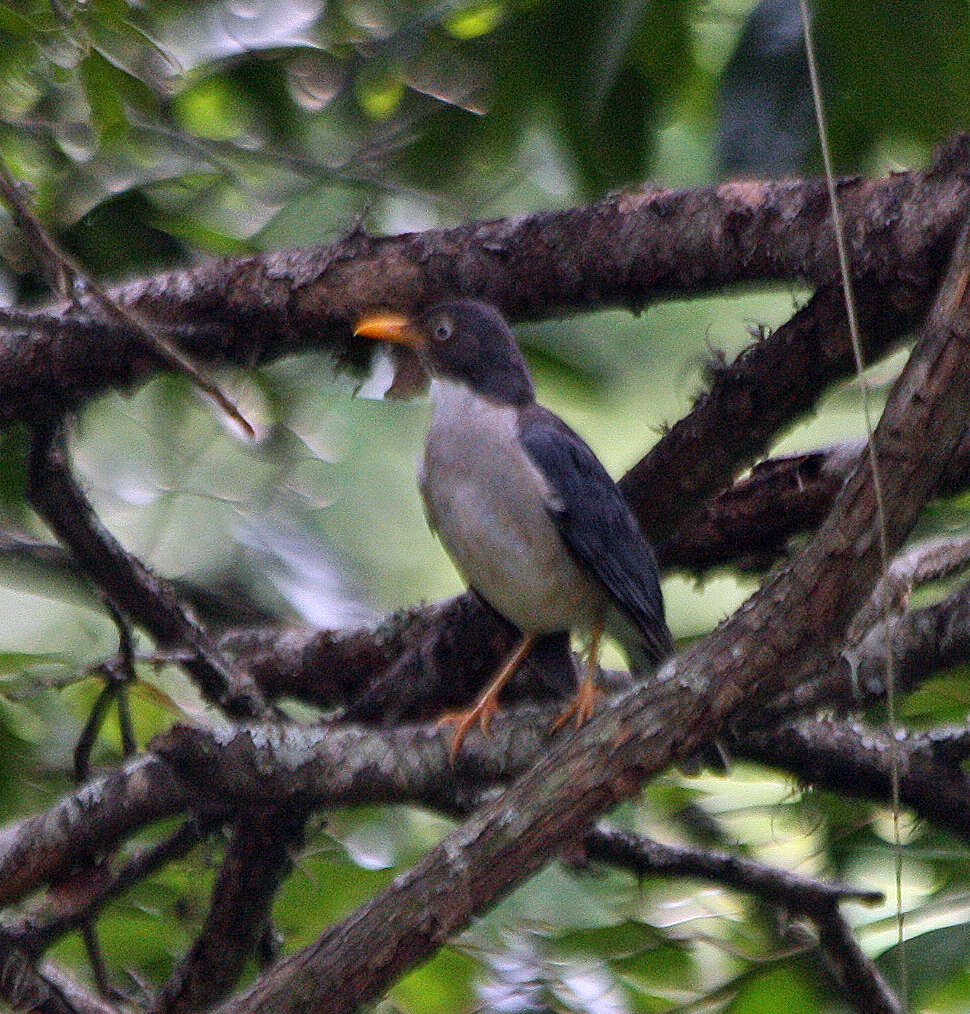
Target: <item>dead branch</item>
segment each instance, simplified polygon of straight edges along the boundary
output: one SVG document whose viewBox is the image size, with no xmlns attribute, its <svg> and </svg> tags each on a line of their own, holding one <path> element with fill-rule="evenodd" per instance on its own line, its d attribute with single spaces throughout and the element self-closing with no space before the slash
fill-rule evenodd
<svg viewBox="0 0 970 1014">
<path fill-rule="evenodd" d="M 65 253 L 43 226 L 22 189 L 12 177 L 4 161 L 0 157 L 0 198 L 10 211 L 21 233 L 34 253 L 44 274 L 55 293 L 73 306 L 83 293 L 88 295 L 92 303 L 109 318 L 135 333 L 147 351 L 153 354 L 167 367 L 186 376 L 212 399 L 252 437 L 252 427 L 222 390 L 209 378 L 166 336 L 137 318 L 86 275 L 81 266 Z"/>
</svg>

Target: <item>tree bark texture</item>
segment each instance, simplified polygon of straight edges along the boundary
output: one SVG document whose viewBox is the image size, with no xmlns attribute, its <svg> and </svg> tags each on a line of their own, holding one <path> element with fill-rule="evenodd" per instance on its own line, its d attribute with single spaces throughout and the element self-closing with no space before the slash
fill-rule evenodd
<svg viewBox="0 0 970 1014">
<path fill-rule="evenodd" d="M 617 305 L 640 309 L 656 299 L 701 294 L 733 285 L 785 281 L 837 288 L 839 271 L 824 180 L 776 182 L 749 181 L 678 191 L 650 187 L 619 193 L 590 206 L 383 238 L 356 233 L 331 246 L 212 261 L 118 287 L 111 294 L 126 309 L 153 322 L 188 354 L 204 361 L 249 366 L 295 352 L 317 349 L 329 351 L 338 362 L 359 364 L 371 354 L 350 332 L 361 314 L 376 307 L 417 308 L 445 297 L 470 296 L 493 303 L 515 321 Z M 881 292 L 879 315 L 891 333 L 906 329 L 926 305 L 970 199 L 967 139 L 959 138 L 925 171 L 894 174 L 881 180 L 845 179 L 838 184 L 855 280 Z M 73 307 L 60 306 L 43 315 L 8 314 L 0 336 L 0 422 L 31 420 L 77 405 L 107 389 L 139 382 L 161 368 L 137 335 L 101 318 L 91 302 L 80 317 Z"/>
</svg>

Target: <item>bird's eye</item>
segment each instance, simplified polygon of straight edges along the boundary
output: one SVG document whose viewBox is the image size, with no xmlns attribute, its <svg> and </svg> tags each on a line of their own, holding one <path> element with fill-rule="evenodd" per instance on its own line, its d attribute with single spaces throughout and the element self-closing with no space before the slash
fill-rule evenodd
<svg viewBox="0 0 970 1014">
<path fill-rule="evenodd" d="M 441 321 L 435 326 L 433 334 L 436 341 L 442 342 L 446 341 L 452 336 L 453 330 L 451 323 L 447 321 Z"/>
</svg>

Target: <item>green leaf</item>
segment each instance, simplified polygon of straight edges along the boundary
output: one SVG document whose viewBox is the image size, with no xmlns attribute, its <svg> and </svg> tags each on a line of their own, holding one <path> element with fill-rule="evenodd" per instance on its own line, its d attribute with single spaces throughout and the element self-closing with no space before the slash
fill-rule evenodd
<svg viewBox="0 0 970 1014">
<path fill-rule="evenodd" d="M 887 4 L 879 0 L 857 0 L 851 4 L 838 0 L 823 0 L 815 5 L 817 16 L 816 35 L 822 69 L 826 72 L 829 131 L 837 168 L 851 168 L 886 135 L 912 138 L 933 144 L 966 125 L 966 110 L 970 104 L 970 62 L 965 58 L 970 46 L 970 6 L 950 0 L 925 0 L 918 4 Z M 878 45 L 860 45 L 861 39 L 878 40 Z"/>
<path fill-rule="evenodd" d="M 398 108 L 405 94 L 405 86 L 399 75 L 388 69 L 361 76 L 354 87 L 361 108 L 371 119 L 380 121 L 386 120 L 393 115 Z"/>
<path fill-rule="evenodd" d="M 86 97 L 90 106 L 93 120 L 102 135 L 121 134 L 127 129 L 128 120 L 123 101 L 123 90 L 119 87 L 121 75 L 98 51 L 93 50 L 81 61 L 80 71 Z"/>
<path fill-rule="evenodd" d="M 901 948 L 898 944 L 883 952 L 876 961 L 877 966 L 892 986 L 898 990 L 901 980 L 901 962 L 905 963 L 907 988 L 911 999 L 921 997 L 931 990 L 940 987 L 965 968 L 970 960 L 970 924 L 960 923 L 932 930 L 906 939 Z"/>
<path fill-rule="evenodd" d="M 477 38 L 495 30 L 501 22 L 505 13 L 504 5 L 496 0 L 483 0 L 483 2 L 475 3 L 452 14 L 445 19 L 444 26 L 448 33 L 462 40 Z"/>
<path fill-rule="evenodd" d="M 807 980 L 799 968 L 789 964 L 772 966 L 763 973 L 752 976 L 739 990 L 726 1010 L 727 1014 L 777 1014 L 781 1010 L 787 1014 L 818 1014 L 823 999 L 815 985 Z"/>
<path fill-rule="evenodd" d="M 579 929 L 562 934 L 556 937 L 557 942 L 562 948 L 583 951 L 592 951 L 605 959 L 626 958 L 668 944 L 668 938 L 659 930 L 643 922 L 634 920 L 626 920 L 614 925 Z"/>
</svg>

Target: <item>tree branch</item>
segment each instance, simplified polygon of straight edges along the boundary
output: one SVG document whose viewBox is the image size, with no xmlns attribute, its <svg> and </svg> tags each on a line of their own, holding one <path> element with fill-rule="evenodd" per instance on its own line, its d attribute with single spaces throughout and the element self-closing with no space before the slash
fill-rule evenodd
<svg viewBox="0 0 970 1014">
<path fill-rule="evenodd" d="M 630 871 L 638 876 L 652 875 L 698 877 L 751 894 L 794 915 L 803 915 L 814 919 L 828 915 L 841 901 L 851 900 L 872 904 L 880 904 L 885 899 L 880 891 L 855 888 L 839 883 L 826 883 L 810 877 L 773 868 L 746 858 L 721 851 L 663 844 L 629 831 L 611 828 L 601 824 L 589 832 L 584 841 L 584 851 L 589 858 Z"/>
<path fill-rule="evenodd" d="M 752 760 L 778 767 L 796 776 L 804 782 L 859 797 L 885 801 L 892 797 L 893 745 L 888 734 L 859 722 L 814 718 L 783 724 L 766 731 L 743 735 L 736 746 L 738 754 Z M 895 749 L 899 775 L 899 797 L 902 805 L 970 843 L 970 779 L 956 762 L 946 757 L 945 748 L 937 753 L 931 736 L 907 734 L 898 738 Z"/>
<path fill-rule="evenodd" d="M 0 831 L 0 904 L 8 904 L 19 899 L 43 883 L 62 876 L 75 865 L 89 862 L 92 856 L 112 847 L 140 828 L 184 810 L 192 802 L 186 791 L 167 765 L 155 755 L 147 754 L 137 758 L 65 796 L 42 814 L 29 817 Z"/>
<path fill-rule="evenodd" d="M 486 785 L 502 783 L 527 769 L 552 743 L 547 734 L 557 707 L 515 709 L 494 725 L 492 739 L 471 735 L 454 771 L 449 766 L 444 745 L 431 727 L 414 727 L 382 731 L 336 726 L 320 730 L 280 729 L 277 724 L 227 735 L 177 727 L 155 743 L 196 787 L 190 790 L 157 755 L 147 755 L 64 799 L 48 812 L 8 828 L 0 842 L 0 897 L 9 901 L 64 873 L 93 852 L 113 849 L 125 837 L 165 815 L 217 801 L 225 810 L 222 818 L 258 805 L 332 806 L 345 802 L 416 802 L 447 813 L 468 807 Z M 731 741 L 734 753 L 792 773 L 809 783 L 885 803 L 890 797 L 889 749 L 884 734 L 856 723 L 808 719 L 772 727 L 772 733 L 742 732 Z M 897 747 L 902 799 L 917 814 L 970 841 L 970 784 L 959 767 L 961 749 L 950 750 L 950 739 L 927 734 L 902 740 Z M 908 614 L 898 625 L 912 628 L 899 639 L 920 656 L 932 641 L 932 629 L 919 614 L 940 612 L 940 605 Z M 96 907 L 115 894 L 110 881 L 89 900 Z M 373 779 L 372 759 L 381 757 L 382 773 Z M 128 881 L 127 866 L 117 874 L 119 891 Z M 921 631 L 927 642 L 910 641 L 911 631 Z M 970 626 L 964 616 L 964 639 L 970 638 Z M 10 878 L 20 875 L 19 889 Z M 73 820 L 59 831 L 68 816 Z"/>
<path fill-rule="evenodd" d="M 756 702 L 777 695 L 782 687 L 794 685 L 807 667 L 830 659 L 830 645 L 876 573 L 872 505 L 865 464 L 861 466 L 846 486 L 836 512 L 805 554 L 707 642 L 667 668 L 657 686 L 625 695 L 584 730 L 561 744 L 552 754 L 562 768 L 551 767 L 549 757 L 537 768 L 551 779 L 547 793 L 537 772 L 456 835 L 450 845 L 436 850 L 416 873 L 402 880 L 389 911 L 403 933 L 398 949 L 354 970 L 345 964 L 345 975 L 360 974 L 355 982 L 335 980 L 336 1003 L 353 1003 L 376 994 L 396 972 L 431 951 L 454 929 L 539 865 L 563 842 L 583 830 L 592 817 L 673 759 L 690 752 L 726 722 L 742 720 Z M 955 445 L 954 418 L 958 423 L 967 399 L 967 376 L 953 349 L 965 341 L 964 280 L 950 275 L 928 327 L 899 385 L 878 433 L 883 460 L 892 460 L 894 489 L 901 502 L 893 504 L 891 543 L 898 546 L 943 467 L 940 452 Z M 282 340 L 297 344 L 300 320 L 323 314 L 334 336 L 342 336 L 347 321 L 323 295 L 342 272 L 347 290 L 346 315 L 361 292 L 346 275 L 377 252 L 402 264 L 415 250 L 423 249 L 429 272 L 413 283 L 413 302 L 432 298 L 434 271 L 451 271 L 420 243 L 436 238 L 427 233 L 422 237 L 399 237 L 381 241 L 357 236 L 346 242 L 365 253 L 361 260 L 349 247 L 322 265 L 287 254 L 273 262 L 280 273 L 274 274 L 268 257 L 242 262 L 260 296 L 283 294 L 277 283 L 287 287 L 287 296 L 247 310 L 241 298 L 232 311 L 277 314 L 280 322 L 292 311 L 293 319 L 278 328 Z M 723 440 L 708 470 L 690 465 L 689 452 L 716 421 L 758 414 L 758 406 L 744 405 L 751 392 L 733 403 L 725 386 L 709 402 L 713 409 L 695 415 L 696 432 L 672 439 L 664 450 L 678 456 L 693 487 L 682 489 L 681 504 L 699 502 L 723 485 L 739 462 L 753 455 L 786 415 L 779 398 L 758 380 L 751 390 L 763 392 L 772 405 L 767 426 L 749 441 Z M 747 211 L 719 224 L 731 242 L 744 251 L 752 271 L 769 256 L 745 230 L 750 217 L 770 233 L 778 209 L 764 206 L 780 200 L 776 185 L 747 184 L 718 189 L 718 201 L 741 201 Z M 952 235 L 952 221 L 944 227 L 938 218 L 931 223 L 930 238 L 906 266 L 911 283 L 900 300 L 906 309 L 892 308 L 890 330 L 897 334 L 923 310 L 930 281 L 935 277 L 939 252 Z M 373 924 L 373 908 L 368 907 L 346 927 L 348 933 L 328 936 L 316 951 L 291 958 L 281 979 L 299 990 L 302 962 L 324 976 L 337 969 L 340 947 L 346 951 L 390 930 Z M 904 188 L 892 196 L 900 216 L 888 230 L 896 241 L 911 236 L 900 223 L 916 204 L 943 193 L 962 211 L 965 202 L 963 170 L 956 154 L 921 179 L 926 193 Z M 663 206 L 674 220 L 682 211 L 680 196 L 649 194 L 612 199 L 616 215 L 656 215 Z M 124 289 L 135 305 L 142 299 L 206 298 L 196 286 L 200 276 L 181 275 L 166 294 L 148 284 Z M 858 270 L 865 281 L 899 270 L 900 258 L 871 235 L 866 240 L 887 258 L 882 264 L 868 261 Z M 855 201 L 860 232 L 872 225 L 870 200 L 878 184 L 859 197 L 858 182 L 846 183 L 849 204 Z M 221 319 L 228 282 L 220 297 L 211 292 L 213 315 L 204 322 L 211 337 L 213 325 L 229 337 L 240 322 Z M 556 218 L 551 233 L 541 232 L 549 222 L 540 216 L 531 233 L 516 234 L 515 239 L 527 249 L 539 232 L 543 242 L 565 224 Z M 811 313 L 793 323 L 795 332 L 811 317 L 810 331 L 818 338 L 818 318 L 828 296 L 819 295 L 811 306 Z M 832 251 L 802 251 L 804 271 L 820 270 Z M 631 299 L 636 287 L 597 292 L 602 301 Z M 416 901 L 428 897 L 430 916 L 416 917 L 407 904 L 408 895 Z M 276 991 L 276 980 L 269 978 L 258 984 L 250 999 L 258 1004 L 261 990 Z M 780 343 L 765 350 L 753 376 L 783 348 Z M 518 229 L 520 224 L 492 223 L 467 230 Z M 637 263 L 615 285 L 628 284 L 644 266 Z M 810 402 L 824 381 L 816 377 L 804 392 Z M 516 257 L 496 239 L 488 252 L 504 251 L 506 261 Z M 783 672 L 787 660 L 798 659 L 800 672 Z M 526 309 L 530 295 L 510 288 Z M 236 294 L 253 295 L 235 276 Z M 590 751 L 593 762 L 583 761 L 577 743 Z M 591 209 L 606 220 L 609 210 L 605 204 Z M 459 229 L 440 234 L 458 244 Z M 387 792 L 395 791 L 394 774 L 387 774 Z M 279 354 L 277 349 L 252 350 L 259 356 Z M 661 468 L 663 454 L 643 469 Z M 659 282 L 641 277 L 647 292 Z M 261 335 L 269 344 L 278 336 L 270 330 Z M 441 890 L 440 896 L 426 895 L 430 884 Z M 462 276 L 476 282 L 473 265 Z M 817 208 L 801 208 L 809 221 Z M 63 862 L 68 849 L 61 842 L 59 861 Z M 402 299 L 407 287 L 396 289 L 395 299 Z M 633 228 L 633 219 L 612 224 Z M 697 699 L 710 708 L 698 714 Z M 741 363 L 736 378 L 741 378 L 748 364 Z M 514 826 L 521 832 L 515 840 L 509 835 Z M 2 871 L 4 842 L 0 841 L 0 867 Z M 4 379 L 0 347 L 0 389 Z M 868 250 L 860 246 L 860 257 L 868 257 Z M 568 297 L 557 305 L 572 307 Z M 375 744 L 387 735 L 374 733 Z M 422 867 L 430 880 L 419 877 Z M 465 612 L 474 617 L 474 605 Z"/>
<path fill-rule="evenodd" d="M 332 806 L 347 802 L 414 802 L 451 813 L 457 800 L 473 800 L 484 786 L 504 783 L 530 766 L 555 742 L 548 733 L 559 705 L 526 705 L 505 712 L 493 725 L 490 739 L 472 732 L 452 769 L 441 737 L 430 726 L 408 726 L 381 731 L 342 724 L 306 728 L 278 724 L 212 731 L 177 727 L 155 740 L 156 753 L 142 757 L 70 794 L 46 813 L 7 828 L 0 836 L 0 902 L 15 900 L 46 880 L 56 879 L 93 854 L 106 851 L 142 826 L 190 807 L 218 803 L 237 812 L 260 805 Z M 778 725 L 786 712 L 835 704 L 848 709 L 884 697 L 885 653 L 892 651 L 900 692 L 911 690 L 937 671 L 970 660 L 970 588 L 963 587 L 938 604 L 908 612 L 891 622 L 888 633 L 880 620 L 853 656 L 862 702 L 854 696 L 851 663 L 842 655 L 825 675 L 802 682 L 811 692 L 784 695 L 758 716 L 758 724 L 781 731 L 769 735 L 737 723 L 730 741 L 732 751 L 840 792 L 862 791 L 875 801 L 888 801 L 888 749 L 870 730 L 831 720 Z M 903 740 L 901 782 L 906 802 L 919 814 L 970 840 L 970 794 L 947 744 L 927 754 L 921 741 L 913 746 L 938 764 L 907 767 Z M 174 777 L 162 754 L 176 764 L 180 777 Z M 810 770 L 812 756 L 823 760 Z M 843 750 L 852 763 L 842 765 Z"/>
<path fill-rule="evenodd" d="M 30 955 L 0 934 L 0 997 L 13 1011 L 29 1011 L 33 1014 L 121 1014 L 128 1009 L 110 1002 L 94 993 L 57 965 L 47 962 L 38 966 Z"/>
<path fill-rule="evenodd" d="M 304 815 L 273 808 L 245 812 L 236 822 L 213 890 L 209 913 L 202 931 L 190 950 L 172 974 L 162 993 L 160 1008 L 166 1014 L 188 1014 L 209 1008 L 229 994 L 255 950 L 260 935 L 266 925 L 277 888 L 292 867 L 292 850 L 297 848 L 302 837 Z"/>
<path fill-rule="evenodd" d="M 807 917 L 816 925 L 822 950 L 843 989 L 845 1001 L 862 1014 L 903 1014 L 903 1008 L 889 989 L 875 965 L 859 948 L 850 928 L 839 912 L 839 902 L 853 900 L 874 904 L 884 900 L 880 892 L 859 890 L 838 884 L 827 884 L 811 878 L 775 869 L 729 853 L 660 844 L 631 832 L 612 829 L 600 825 L 588 833 L 584 841 L 584 849 L 590 858 L 629 870 L 638 875 L 697 876 L 752 894 L 786 910 L 790 915 Z"/>
<path fill-rule="evenodd" d="M 668 552 L 664 544 L 685 521 L 728 485 L 738 472 L 764 453 L 782 426 L 787 425 L 812 409 L 827 386 L 855 371 L 841 288 L 827 288 L 819 290 L 792 318 L 743 353 L 731 365 L 713 370 L 712 384 L 692 408 L 618 483 L 646 533 L 659 544 L 662 556 Z M 916 326 L 928 305 L 928 298 L 890 302 L 881 290 L 863 281 L 857 283 L 857 300 L 866 356 L 883 355 L 895 342 Z"/>
<path fill-rule="evenodd" d="M 62 906 L 51 916 L 46 903 L 5 924 L 2 931 L 10 939 L 15 940 L 20 947 L 33 954 L 43 951 L 64 934 L 80 927 L 98 913 L 108 902 L 143 880 L 167 863 L 185 855 L 210 833 L 218 820 L 192 818 L 171 836 L 156 845 L 143 849 L 118 870 L 96 881 L 92 890 L 81 898 L 72 896 L 70 905 Z"/>
<path fill-rule="evenodd" d="M 39 262 L 43 272 L 56 294 L 73 305 L 82 293 L 86 293 L 97 308 L 110 319 L 133 331 L 140 342 L 166 366 L 186 376 L 212 399 L 252 437 L 254 430 L 224 392 L 209 378 L 204 375 L 169 338 L 138 319 L 110 296 L 88 277 L 78 263 L 64 253 L 42 225 L 16 181 L 12 178 L 4 161 L 0 157 L 0 196 Z"/>
<path fill-rule="evenodd" d="M 765 460 L 753 466 L 750 475 L 728 487 L 696 511 L 680 520 L 669 540 L 657 546 L 658 560 L 663 568 L 682 569 L 701 576 L 713 567 L 726 566 L 765 569 L 785 552 L 787 539 L 817 527 L 825 518 L 865 447 L 856 442 Z M 970 429 L 963 434 L 934 491 L 934 498 L 954 497 L 970 488 Z"/>
<path fill-rule="evenodd" d="M 91 578 L 119 609 L 146 628 L 162 646 L 176 646 L 192 652 L 183 665 L 207 698 L 232 715 L 250 717 L 268 714 L 260 691 L 249 676 L 218 650 L 206 633 L 182 608 L 169 585 L 126 551 L 103 526 L 69 470 L 67 449 L 60 422 L 52 426 L 38 425 L 33 433 L 28 471 L 28 497 L 31 504 L 70 549 Z"/>
<path fill-rule="evenodd" d="M 339 362 L 360 364 L 371 352 L 351 337 L 351 324 L 375 305 L 408 309 L 450 296 L 473 296 L 493 303 L 514 321 L 617 305 L 639 308 L 657 298 L 719 290 L 728 285 L 790 280 L 833 287 L 840 279 L 823 180 L 773 182 L 748 181 L 677 192 L 647 187 L 614 195 L 591 206 L 378 239 L 359 232 L 332 246 L 215 261 L 118 287 L 110 295 L 128 311 L 164 330 L 185 328 L 179 348 L 194 359 L 249 365 L 312 348 L 330 351 Z M 838 185 L 857 284 L 881 292 L 885 314 L 916 319 L 926 304 L 970 199 L 965 138 L 958 138 L 927 171 L 896 174 L 878 181 L 845 179 Z M 157 358 L 145 354 L 135 332 L 100 327 L 85 341 L 62 306 L 34 327 L 10 329 L 0 344 L 0 423 L 49 417 L 50 412 L 77 405 L 107 389 L 139 382 L 158 369 Z"/>
</svg>

